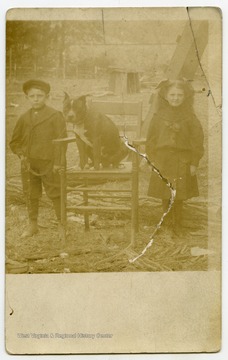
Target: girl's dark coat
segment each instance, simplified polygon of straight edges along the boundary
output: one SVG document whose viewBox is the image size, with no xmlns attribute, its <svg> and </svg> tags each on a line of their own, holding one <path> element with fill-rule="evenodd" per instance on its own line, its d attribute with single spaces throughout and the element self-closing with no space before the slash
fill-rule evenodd
<svg viewBox="0 0 228 360">
<path fill-rule="evenodd" d="M 147 137 L 146 151 L 150 160 L 159 170 L 163 177 L 167 178 L 177 190 L 176 199 L 184 200 L 199 195 L 196 176 L 191 176 L 190 171 L 190 165 L 198 166 L 200 160 L 203 155 L 203 132 L 202 127 L 192 110 L 185 106 L 173 107 L 167 104 L 154 115 L 151 121 Z M 165 199 L 170 199 L 170 191 L 163 180 L 162 181 L 156 173 L 152 172 L 149 186 L 148 195 L 158 198 Z"/>
</svg>

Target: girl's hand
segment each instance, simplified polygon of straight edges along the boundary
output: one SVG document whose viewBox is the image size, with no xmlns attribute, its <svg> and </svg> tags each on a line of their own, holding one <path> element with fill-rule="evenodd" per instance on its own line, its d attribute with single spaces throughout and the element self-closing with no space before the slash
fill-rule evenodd
<svg viewBox="0 0 228 360">
<path fill-rule="evenodd" d="M 190 172 L 191 176 L 195 176 L 197 172 L 197 167 L 194 165 L 190 165 Z"/>
</svg>

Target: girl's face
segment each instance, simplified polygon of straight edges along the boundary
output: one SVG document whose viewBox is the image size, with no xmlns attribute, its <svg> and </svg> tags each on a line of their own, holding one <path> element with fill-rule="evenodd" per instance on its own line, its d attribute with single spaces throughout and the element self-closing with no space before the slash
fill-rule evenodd
<svg viewBox="0 0 228 360">
<path fill-rule="evenodd" d="M 183 103 L 184 99 L 184 93 L 183 89 L 178 88 L 174 86 L 171 86 L 168 90 L 166 97 L 166 99 L 168 102 L 170 106 L 177 107 L 181 105 Z"/>
</svg>

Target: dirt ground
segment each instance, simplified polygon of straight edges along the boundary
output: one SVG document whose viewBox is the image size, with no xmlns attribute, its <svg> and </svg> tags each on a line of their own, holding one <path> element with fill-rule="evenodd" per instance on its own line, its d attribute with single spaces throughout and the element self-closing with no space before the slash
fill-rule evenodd
<svg viewBox="0 0 228 360">
<path fill-rule="evenodd" d="M 68 213 L 67 230 L 67 242 L 63 245 L 58 241 L 57 225 L 51 204 L 44 193 L 40 204 L 39 225 L 39 233 L 31 238 L 22 240 L 20 236 L 28 223 L 25 202 L 21 195 L 20 168 L 19 159 L 10 150 L 8 145 L 18 116 L 26 110 L 28 106 L 21 90 L 22 81 L 14 81 L 7 85 L 7 116 L 6 157 L 7 161 L 6 176 L 7 183 L 6 188 L 7 193 L 6 202 L 6 272 L 11 273 L 61 273 L 125 271 L 178 271 L 207 270 L 208 263 L 207 252 L 207 191 L 208 187 L 207 172 L 207 140 L 208 136 L 207 121 L 207 98 L 204 92 L 197 92 L 195 98 L 195 109 L 204 129 L 205 137 L 205 153 L 198 170 L 198 178 L 200 197 L 186 201 L 184 208 L 184 233 L 179 237 L 173 234 L 169 227 L 162 225 L 153 239 L 153 243 L 146 253 L 134 262 L 129 261 L 139 255 L 148 243 L 160 219 L 162 212 L 161 206 L 158 200 L 147 197 L 147 191 L 150 175 L 150 169 L 144 160 L 140 163 L 139 184 L 140 205 L 139 214 L 139 229 L 134 246 L 129 246 L 131 241 L 131 216 L 121 212 L 113 213 L 94 214 L 90 216 L 90 231 L 85 233 L 83 216 L 72 212 Z M 56 108 L 62 110 L 63 90 L 68 91 L 72 96 L 87 93 L 100 94 L 107 89 L 107 81 L 103 79 L 99 81 L 95 80 L 51 80 L 50 81 L 53 90 L 50 104 Z M 143 100 L 143 118 L 149 109 L 149 100 L 151 93 L 151 89 L 144 89 L 141 93 L 126 96 L 126 100 Z M 76 166 L 78 162 L 78 155 L 75 143 L 68 147 L 67 160 L 69 167 Z M 79 199 L 76 195 L 68 194 L 68 203 L 73 206 L 74 202 Z M 122 189 L 128 189 L 130 184 L 126 181 L 118 181 L 118 186 Z M 101 189 L 114 187 L 113 183 L 95 185 Z M 196 85 L 197 89 L 203 88 L 204 84 L 199 81 Z M 122 200 L 118 205 L 125 204 Z"/>
</svg>

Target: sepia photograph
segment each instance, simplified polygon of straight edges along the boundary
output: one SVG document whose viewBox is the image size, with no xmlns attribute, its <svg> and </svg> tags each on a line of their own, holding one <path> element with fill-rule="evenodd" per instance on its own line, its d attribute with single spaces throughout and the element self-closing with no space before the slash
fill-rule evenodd
<svg viewBox="0 0 228 360">
<path fill-rule="evenodd" d="M 48 273 L 112 271 L 176 271 L 207 270 L 210 251 L 208 244 L 208 99 L 210 95 L 206 78 L 208 50 L 208 20 L 185 21 L 133 20 L 114 20 L 101 11 L 99 20 L 76 20 L 26 21 L 8 20 L 6 37 L 7 93 L 7 272 Z"/>
<path fill-rule="evenodd" d="M 221 263 L 221 14 L 218 8 L 166 8 L 28 9 L 9 9 L 6 19 L 6 262 L 7 285 L 12 289 L 13 275 L 69 274 L 102 276 L 102 282 L 107 272 L 119 276 L 153 274 L 159 277 L 186 274 L 200 275 L 206 289 L 215 273 L 217 287 L 215 293 L 219 294 L 219 278 Z M 209 305 L 215 308 L 215 314 L 208 321 L 216 334 L 213 341 L 201 343 L 203 349 L 214 352 L 219 346 L 220 307 L 218 297 Z M 146 345 L 144 351 L 200 351 L 198 347 L 173 346 L 171 341 L 157 349 Z M 112 338 L 113 334 L 109 331 L 93 333 L 75 332 L 75 337 L 98 338 Z M 39 336 L 21 329 L 17 334 L 17 340 L 28 337 L 33 339 Z M 125 347 L 113 347 L 110 352 L 126 351 Z M 96 352 L 96 345 L 93 351 L 83 347 L 77 351 Z M 106 351 L 106 346 L 97 347 L 97 352 Z M 149 336 L 148 343 L 156 341 Z M 137 353 L 140 346 L 131 351 Z"/>
</svg>

